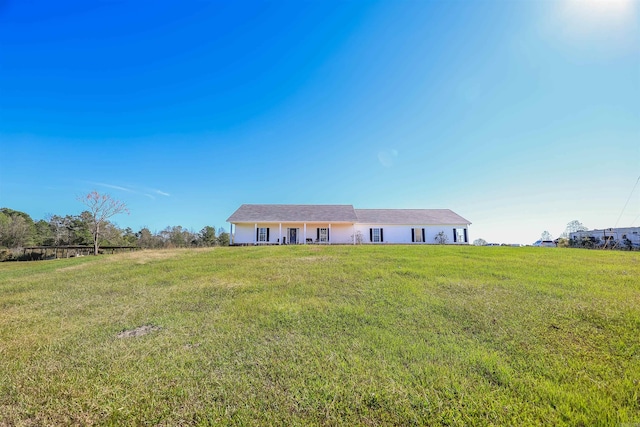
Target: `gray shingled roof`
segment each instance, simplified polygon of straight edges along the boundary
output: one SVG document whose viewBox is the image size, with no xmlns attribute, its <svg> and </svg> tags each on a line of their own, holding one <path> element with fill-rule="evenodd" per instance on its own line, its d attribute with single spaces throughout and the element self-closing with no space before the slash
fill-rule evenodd
<svg viewBox="0 0 640 427">
<path fill-rule="evenodd" d="M 448 209 L 355 209 L 359 223 L 374 224 L 431 225 L 448 225 L 471 224 L 470 222 L 452 211 Z"/>
<path fill-rule="evenodd" d="M 243 204 L 227 219 L 227 222 L 237 223 L 240 222 L 344 222 L 353 223 L 357 222 L 357 217 L 354 209 L 352 205 L 265 205 Z"/>
</svg>

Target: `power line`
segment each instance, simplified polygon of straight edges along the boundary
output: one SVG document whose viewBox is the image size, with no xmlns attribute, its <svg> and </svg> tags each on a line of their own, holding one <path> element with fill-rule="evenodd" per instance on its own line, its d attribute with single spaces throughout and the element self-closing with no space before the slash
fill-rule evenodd
<svg viewBox="0 0 640 427">
<path fill-rule="evenodd" d="M 618 218 L 614 226 L 614 228 L 616 228 L 633 194 L 635 190 L 635 189 L 640 181 L 640 176 L 638 176 L 638 178 L 632 189 L 630 194 Z M 635 218 L 634 221 L 635 223 Z"/>
</svg>

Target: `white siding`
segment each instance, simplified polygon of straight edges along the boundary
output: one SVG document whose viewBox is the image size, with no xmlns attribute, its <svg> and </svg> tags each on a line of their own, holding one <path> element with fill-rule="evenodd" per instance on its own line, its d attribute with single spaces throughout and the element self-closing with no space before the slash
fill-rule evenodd
<svg viewBox="0 0 640 427">
<path fill-rule="evenodd" d="M 383 228 L 383 243 L 400 244 L 436 244 L 435 238 L 440 231 L 444 231 L 448 244 L 468 244 L 470 238 L 467 224 L 438 226 L 430 225 L 395 225 L 371 224 L 349 224 L 306 223 L 306 238 L 315 243 L 317 239 L 317 228 L 330 228 L 329 241 L 333 244 L 352 244 L 354 240 L 354 231 L 362 233 L 362 244 L 370 244 L 370 228 Z M 254 244 L 256 240 L 256 224 L 234 224 L 234 244 Z M 288 228 L 298 228 L 298 244 L 305 244 L 304 223 L 282 223 L 282 235 L 289 244 Z M 257 223 L 258 228 L 265 227 L 270 229 L 268 244 L 278 244 L 280 237 L 280 223 Z M 412 243 L 412 228 L 425 229 L 425 243 Z M 467 229 L 467 241 L 454 241 L 454 229 Z"/>
<path fill-rule="evenodd" d="M 425 244 L 435 244 L 436 235 L 443 230 L 447 238 L 447 244 L 468 244 L 469 239 L 467 226 L 463 224 L 459 225 L 445 225 L 441 226 L 425 225 L 395 225 L 373 224 L 356 224 L 356 230 L 362 232 L 362 243 L 366 244 L 370 244 L 370 228 L 383 228 L 383 243 L 404 244 L 424 244 L 412 242 L 412 228 L 420 229 L 425 228 Z M 454 228 L 467 229 L 467 242 L 461 241 L 454 242 L 453 232 Z"/>
<path fill-rule="evenodd" d="M 310 223 L 306 223 L 306 239 L 311 239 L 311 242 L 315 243 L 318 235 L 317 228 L 324 228 L 330 229 L 329 236 L 329 243 L 340 244 L 346 244 L 353 243 L 353 224 Z M 233 225 L 234 233 L 233 244 L 254 244 L 256 241 L 256 224 L 251 224 L 244 223 Z M 298 244 L 305 244 L 305 230 L 304 223 L 282 223 L 282 236 L 287 243 L 289 242 L 288 228 L 294 228 L 298 229 Z M 280 239 L 280 223 L 258 223 L 257 228 L 265 227 L 270 229 L 268 244 L 278 244 Z"/>
<path fill-rule="evenodd" d="M 244 244 L 253 243 L 255 240 L 255 229 L 253 224 L 249 225 L 250 224 L 236 224 L 234 227 L 234 244 Z"/>
<path fill-rule="evenodd" d="M 252 244 L 256 242 L 256 229 L 255 224 L 236 224 L 234 227 L 234 244 Z M 273 224 L 268 224 L 258 223 L 256 228 L 269 228 L 269 240 L 265 243 L 277 243 L 279 236 L 279 231 L 277 225 L 276 225 L 275 229 Z"/>
<path fill-rule="evenodd" d="M 331 233 L 330 237 L 331 243 L 340 244 L 353 244 L 353 224 L 331 224 Z"/>
</svg>

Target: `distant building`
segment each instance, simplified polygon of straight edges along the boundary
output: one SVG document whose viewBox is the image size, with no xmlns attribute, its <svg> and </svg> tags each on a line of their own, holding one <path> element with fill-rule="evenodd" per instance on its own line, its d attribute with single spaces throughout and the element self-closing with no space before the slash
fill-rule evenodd
<svg viewBox="0 0 640 427">
<path fill-rule="evenodd" d="M 557 247 L 557 242 L 550 240 L 536 240 L 538 241 L 534 242 L 532 246 L 537 247 Z"/>
<path fill-rule="evenodd" d="M 592 247 L 618 247 L 622 248 L 627 247 L 630 243 L 633 248 L 640 248 L 640 227 L 628 227 L 624 228 L 612 228 L 581 231 L 570 233 L 569 238 L 571 243 L 576 246 L 582 246 L 584 241 L 591 242 Z"/>
</svg>

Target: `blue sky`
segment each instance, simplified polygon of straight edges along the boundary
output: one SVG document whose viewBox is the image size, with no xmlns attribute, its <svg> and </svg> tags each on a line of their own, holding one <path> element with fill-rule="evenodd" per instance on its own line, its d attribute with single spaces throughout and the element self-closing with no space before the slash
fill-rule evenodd
<svg viewBox="0 0 640 427">
<path fill-rule="evenodd" d="M 241 203 L 352 204 L 358 208 L 450 208 L 472 222 L 469 238 L 500 242 L 532 243 L 545 229 L 558 236 L 570 220 L 578 219 L 590 228 L 640 225 L 640 142 L 640 3 L 633 0 L 608 1 L 311 1 L 227 2 L 207 1 L 170 3 L 145 1 L 50 2 L 0 1 L 0 205 L 29 213 L 36 220 L 51 214 L 77 214 L 83 210 L 76 197 L 95 189 L 128 203 L 131 214 L 113 218 L 120 227 L 160 229 L 176 224 L 197 231 L 206 225 L 228 228 L 225 220 Z"/>
</svg>

